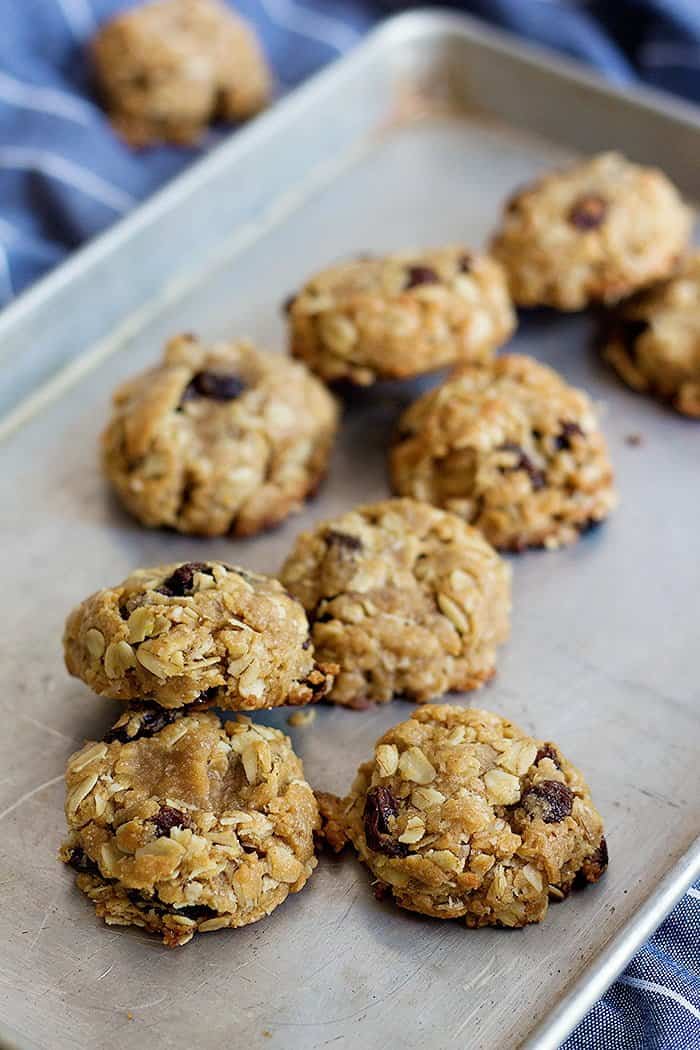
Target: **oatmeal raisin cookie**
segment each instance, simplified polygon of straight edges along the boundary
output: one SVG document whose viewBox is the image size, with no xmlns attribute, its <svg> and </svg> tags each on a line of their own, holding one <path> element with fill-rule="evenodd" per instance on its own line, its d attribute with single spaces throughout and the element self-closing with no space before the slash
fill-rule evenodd
<svg viewBox="0 0 700 1050">
<path fill-rule="evenodd" d="M 217 561 L 175 564 L 137 570 L 118 586 L 101 590 L 84 600 L 68 617 L 63 638 L 67 671 L 83 680 L 95 692 L 124 702 L 146 698 L 168 708 L 176 708 L 196 701 L 211 702 L 224 709 L 244 710 L 303 704 L 320 699 L 330 688 L 333 669 L 316 664 L 305 611 L 277 580 Z"/>
<path fill-rule="evenodd" d="M 246 342 L 205 345 L 185 334 L 168 342 L 162 363 L 125 383 L 115 392 L 113 416 L 102 438 L 103 469 L 126 508 L 147 527 L 171 527 L 183 533 L 213 536 L 229 534 L 247 536 L 274 525 L 300 508 L 304 500 L 316 490 L 326 471 L 338 420 L 338 407 L 326 388 L 302 366 L 282 356 L 261 352 Z"/>
<path fill-rule="evenodd" d="M 400 419 L 391 458 L 391 473 L 394 490 L 400 495 L 425 500 L 454 512 L 481 531 L 496 548 L 517 552 L 531 546 L 553 548 L 574 542 L 580 534 L 606 518 L 616 503 L 612 468 L 592 403 L 583 392 L 568 386 L 556 372 L 532 359 L 521 355 L 504 355 L 487 364 L 465 367 L 412 404 Z"/>
<path fill-rule="evenodd" d="M 510 569 L 481 535 L 456 516 L 413 500 L 388 500 L 358 508 L 300 535 L 282 570 L 281 579 L 308 612 L 317 659 L 340 666 L 328 699 L 343 705 L 357 707 L 403 695 L 424 703 L 448 690 L 476 689 L 495 674 L 496 649 L 509 634 Z"/>
<path fill-rule="evenodd" d="M 572 888 L 599 880 L 608 863 L 602 821 L 583 778 L 554 745 L 533 739 L 507 720 L 489 712 L 446 705 L 430 705 L 417 709 L 410 719 L 388 730 L 376 744 L 373 759 L 361 766 L 344 808 L 348 833 L 362 861 L 400 907 L 439 918 L 463 918 L 469 927 L 490 925 L 517 927 L 544 919 L 550 900 L 562 900 Z"/>
<path fill-rule="evenodd" d="M 186 944 L 195 933 L 246 925 L 269 915 L 289 894 L 302 889 L 316 865 L 312 835 L 319 829 L 318 808 L 301 763 L 284 734 L 244 718 L 224 723 L 212 712 L 184 710 L 173 712 L 144 705 L 128 709 L 101 742 L 91 741 L 69 758 L 66 777 L 67 795 L 65 808 L 69 834 L 61 849 L 61 858 L 77 872 L 77 886 L 94 903 L 97 915 L 110 925 L 135 925 L 161 935 L 166 946 Z"/>
<path fill-rule="evenodd" d="M 612 303 L 655 281 L 669 276 L 676 268 L 686 248 L 692 225 L 692 215 L 667 177 L 658 169 L 636 166 L 617 153 L 603 153 L 563 171 L 552 172 L 515 194 L 508 202 L 500 229 L 492 242 L 491 251 L 507 270 L 512 297 L 519 306 L 548 306 L 567 311 L 578 310 L 595 302 Z"/>
<path fill-rule="evenodd" d="M 406 378 L 433 371 L 456 362 L 489 359 L 495 349 L 509 339 L 516 323 L 501 266 L 488 257 L 454 247 L 375 258 L 365 257 L 332 267 L 314 276 L 288 304 L 291 352 L 326 381 L 344 380 L 365 387 L 378 380 Z"/>
</svg>

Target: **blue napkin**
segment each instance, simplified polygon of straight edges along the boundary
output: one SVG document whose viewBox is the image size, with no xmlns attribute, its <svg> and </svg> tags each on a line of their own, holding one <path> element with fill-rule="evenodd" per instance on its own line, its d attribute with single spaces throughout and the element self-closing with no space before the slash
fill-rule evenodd
<svg viewBox="0 0 700 1050">
<path fill-rule="evenodd" d="M 5 303 L 84 241 L 109 225 L 196 157 L 199 151 L 163 147 L 136 155 L 118 140 L 94 99 L 83 54 L 84 45 L 103 19 L 134 5 L 128 0 L 0 0 L 0 304 Z M 532 40 L 584 60 L 618 83 L 648 82 L 700 102 L 700 0 L 466 0 L 458 6 Z M 564 1045 L 567 1050 L 692 1050 L 700 1047 L 700 884 L 691 890 L 618 980 Z M 384 13 L 411 5 L 385 0 L 237 0 L 236 8 L 256 26 L 284 92 L 352 46 Z"/>
</svg>

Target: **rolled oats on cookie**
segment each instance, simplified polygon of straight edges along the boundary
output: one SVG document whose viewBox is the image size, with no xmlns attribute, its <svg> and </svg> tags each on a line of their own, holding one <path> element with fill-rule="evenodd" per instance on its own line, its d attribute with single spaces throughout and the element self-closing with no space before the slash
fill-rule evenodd
<svg viewBox="0 0 700 1050">
<path fill-rule="evenodd" d="M 348 798 L 334 810 L 334 826 L 342 821 L 359 856 L 381 888 L 402 908 L 439 918 L 463 918 L 469 927 L 494 926 L 517 927 L 544 919 L 550 900 L 562 900 L 574 888 L 599 880 L 609 861 L 602 823 L 584 779 L 553 744 L 534 739 L 507 720 L 490 712 L 447 705 L 431 705 L 418 708 L 409 719 L 388 730 L 376 744 L 373 759 L 361 766 Z M 342 847 L 342 835 L 334 828 L 335 841 Z"/>
<path fill-rule="evenodd" d="M 261 352 L 247 342 L 204 344 L 191 335 L 182 335 L 167 343 L 162 363 L 121 385 L 115 393 L 112 419 L 102 437 L 103 469 L 127 509 L 147 527 L 172 527 L 183 533 L 213 536 L 250 535 L 281 522 L 317 489 L 327 469 L 338 420 L 337 404 L 322 384 L 302 366 L 280 355 Z"/>
<path fill-rule="evenodd" d="M 99 87 L 111 122 L 129 144 L 137 147 L 167 142 L 183 145 L 195 144 L 213 121 L 237 121 L 252 116 L 266 105 L 271 95 L 271 75 L 255 34 L 251 27 L 220 0 L 152 0 L 134 10 L 117 15 L 101 28 L 90 45 Z"/>
<path fill-rule="evenodd" d="M 573 542 L 584 532 L 605 519 L 616 504 L 612 467 L 594 408 L 586 394 L 569 386 L 555 371 L 523 355 L 503 355 L 490 363 L 460 368 L 440 386 L 418 399 L 402 414 L 391 454 L 391 478 L 396 494 L 430 502 L 457 514 L 480 530 L 497 549 L 519 551 L 532 547 L 555 548 Z"/>
<path fill-rule="evenodd" d="M 626 383 L 635 390 L 653 395 L 671 404 L 678 412 L 694 418 L 700 418 L 700 250 L 690 255 L 676 275 L 622 303 L 604 322 L 603 339 L 603 354 Z"/>
<path fill-rule="evenodd" d="M 693 219 L 675 187 L 660 170 L 633 164 L 618 153 L 609 152 L 580 162 L 565 170 L 551 172 L 515 194 L 507 204 L 500 228 L 490 245 L 492 253 L 506 269 L 513 298 L 519 306 L 548 306 L 568 311 L 581 309 L 592 303 L 614 303 L 657 280 L 669 277 L 679 265 L 689 240 Z"/>
<path fill-rule="evenodd" d="M 494 350 L 508 340 L 516 324 L 502 268 L 494 260 L 459 246 L 434 250 L 391 255 L 380 258 L 365 257 L 336 265 L 315 275 L 287 305 L 291 352 L 327 382 L 345 380 L 362 387 L 379 380 L 405 378 L 425 373 L 462 361 L 490 359 Z"/>
<path fill-rule="evenodd" d="M 135 926 L 160 934 L 170 948 L 187 943 L 196 933 L 246 925 L 269 915 L 289 894 L 301 890 L 316 866 L 313 836 L 320 826 L 317 803 L 289 739 L 277 730 L 244 719 L 222 722 L 216 714 L 199 710 L 166 711 L 143 704 L 128 708 L 102 741 L 89 741 L 69 759 L 66 776 L 68 836 L 61 849 L 61 859 L 77 872 L 77 886 L 94 904 L 97 915 L 110 925 Z"/>
<path fill-rule="evenodd" d="M 510 569 L 485 540 L 458 517 L 414 500 L 387 500 L 358 508 L 300 535 L 279 576 L 308 613 L 317 660 L 340 668 L 327 698 L 336 703 L 357 708 L 403 695 L 424 703 L 448 690 L 476 689 L 495 674 L 496 649 L 509 635 Z"/>
<path fill-rule="evenodd" d="M 67 671 L 84 681 L 96 693 L 123 701 L 149 699 L 169 709 L 204 700 L 224 709 L 248 710 L 310 703 L 323 697 L 331 686 L 333 669 L 316 662 L 305 611 L 277 580 L 220 562 L 212 561 L 173 564 L 137 570 L 119 585 L 101 590 L 84 600 L 68 617 L 64 634 L 64 648 Z"/>
</svg>

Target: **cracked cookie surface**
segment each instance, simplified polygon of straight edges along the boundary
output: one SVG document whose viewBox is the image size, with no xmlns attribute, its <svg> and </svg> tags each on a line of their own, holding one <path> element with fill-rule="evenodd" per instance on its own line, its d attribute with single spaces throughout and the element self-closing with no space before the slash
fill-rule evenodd
<svg viewBox="0 0 700 1050">
<path fill-rule="evenodd" d="M 574 542 L 581 533 L 606 518 L 616 503 L 612 469 L 593 406 L 586 394 L 567 385 L 555 371 L 523 355 L 503 355 L 487 365 L 466 367 L 412 404 L 399 420 L 396 440 L 391 452 L 391 473 L 394 490 L 401 495 L 426 500 L 460 515 L 480 530 L 496 548 L 515 551 L 542 546 L 552 548 Z"/>
<path fill-rule="evenodd" d="M 507 720 L 489 712 L 446 705 L 430 705 L 417 709 L 410 719 L 390 729 L 376 744 L 373 760 L 361 766 L 344 808 L 349 838 L 379 884 L 403 908 L 439 918 L 464 918 L 469 927 L 492 925 L 516 927 L 544 919 L 549 899 L 562 900 L 573 887 L 599 880 L 608 863 L 602 821 L 583 778 L 554 745 L 531 738 Z"/>
<path fill-rule="evenodd" d="M 169 341 L 161 364 L 121 385 L 115 393 L 113 415 L 102 439 L 103 468 L 126 508 L 145 525 L 172 527 L 183 533 L 203 535 L 250 535 L 280 522 L 316 490 L 326 471 L 338 420 L 337 404 L 325 387 L 302 366 L 280 355 L 261 352 L 246 342 L 205 345 L 187 334 Z"/>
<path fill-rule="evenodd" d="M 354 708 L 404 695 L 422 703 L 446 691 L 476 689 L 495 674 L 496 649 L 509 635 L 510 569 L 476 530 L 454 515 L 412 500 L 388 500 L 358 508 L 300 535 L 279 577 L 308 612 L 317 659 L 340 667 L 327 698 Z"/>
<path fill-rule="evenodd" d="M 549 306 L 562 310 L 578 310 L 594 302 L 613 303 L 654 281 L 668 277 L 676 268 L 686 248 L 692 225 L 692 214 L 666 176 L 657 169 L 637 166 L 616 153 L 603 153 L 564 170 L 550 173 L 518 192 L 508 201 L 500 229 L 492 240 L 491 251 L 507 270 L 511 295 L 520 306 Z"/>
<path fill-rule="evenodd" d="M 362 258 L 336 265 L 315 275 L 289 303 L 290 351 L 326 381 L 345 380 L 364 387 L 378 380 L 406 378 L 435 370 L 460 361 L 488 359 L 511 335 L 516 323 L 502 267 L 491 258 L 456 247 L 375 258 Z"/>
<path fill-rule="evenodd" d="M 99 86 L 112 124 L 130 144 L 137 147 L 166 142 L 185 145 L 197 143 L 208 125 L 217 120 L 238 121 L 254 115 L 267 104 L 271 93 L 270 73 L 255 34 L 248 24 L 217 0 L 153 0 L 135 10 L 118 15 L 102 27 L 92 41 L 92 55 Z"/>
<path fill-rule="evenodd" d="M 656 396 L 672 405 L 679 413 L 700 419 L 700 251 L 696 251 L 687 260 L 679 272 L 671 279 L 635 296 L 620 306 L 605 323 L 602 352 L 624 381 L 635 390 Z"/>
<path fill-rule="evenodd" d="M 208 701 L 224 709 L 245 710 L 309 703 L 324 696 L 333 680 L 328 668 L 316 664 L 305 611 L 277 580 L 216 561 L 174 564 L 137 570 L 119 585 L 96 592 L 74 609 L 67 619 L 64 636 L 66 668 L 98 694 L 124 701 L 150 699 L 167 708 L 176 708 L 197 701 Z"/>
<path fill-rule="evenodd" d="M 77 886 L 94 903 L 97 915 L 110 925 L 135 925 L 160 934 L 169 947 L 185 944 L 197 933 L 250 924 L 270 914 L 290 893 L 300 891 L 316 866 L 312 834 L 320 828 L 317 804 L 288 738 L 278 731 L 243 719 L 224 722 L 210 712 L 177 712 L 165 720 L 166 712 L 143 705 L 126 711 L 101 742 L 91 741 L 69 758 L 66 776 L 67 795 L 65 809 L 69 832 L 60 857 L 77 872 Z"/>
</svg>

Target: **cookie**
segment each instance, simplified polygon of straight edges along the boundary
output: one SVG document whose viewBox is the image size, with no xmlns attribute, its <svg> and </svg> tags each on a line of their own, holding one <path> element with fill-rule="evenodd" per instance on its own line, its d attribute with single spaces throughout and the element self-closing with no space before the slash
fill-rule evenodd
<svg viewBox="0 0 700 1050">
<path fill-rule="evenodd" d="M 562 756 L 556 745 L 531 738 L 506 719 L 489 712 L 446 705 L 431 705 L 416 710 L 410 719 L 385 732 L 375 747 L 374 758 L 361 766 L 344 808 L 349 837 L 378 884 L 400 907 L 437 918 L 463 918 L 469 927 L 489 926 L 518 927 L 544 919 L 550 899 L 562 900 L 572 888 L 599 880 L 608 863 L 602 822 L 581 774 Z"/>
<path fill-rule="evenodd" d="M 375 258 L 365 257 L 329 268 L 313 277 L 288 304 L 291 352 L 326 381 L 343 380 L 366 387 L 378 380 L 406 378 L 432 371 L 460 361 L 485 360 L 511 335 L 516 321 L 501 267 L 489 257 L 454 247 Z"/>
<path fill-rule="evenodd" d="M 466 367 L 413 403 L 401 417 L 391 455 L 391 478 L 396 493 L 430 502 L 454 512 L 479 529 L 500 550 L 520 551 L 528 547 L 554 548 L 574 542 L 580 534 L 606 518 L 616 503 L 611 464 L 592 404 L 586 394 L 567 385 L 555 371 L 522 355 L 505 355 L 488 364 Z"/>
<path fill-rule="evenodd" d="M 605 322 L 603 341 L 603 354 L 625 382 L 635 390 L 654 395 L 668 402 L 679 412 L 700 419 L 700 250 L 689 257 L 680 271 L 671 279 L 637 295 L 621 305 Z"/>
<path fill-rule="evenodd" d="M 514 195 L 507 204 L 502 224 L 491 245 L 491 251 L 507 270 L 512 297 L 519 306 L 548 306 L 567 311 L 579 310 L 591 303 L 613 303 L 654 281 L 668 277 L 676 268 L 688 242 L 693 218 L 673 185 L 660 170 L 634 165 L 617 153 L 603 153 L 563 171 L 551 172 Z"/>
<path fill-rule="evenodd" d="M 476 530 L 469 528 L 459 517 L 411 500 L 388 500 L 358 508 L 300 535 L 282 570 L 281 579 L 308 612 L 317 659 L 340 667 L 328 699 L 354 708 L 404 695 L 423 703 L 449 690 L 475 690 L 495 674 L 496 649 L 509 635 L 510 569 Z"/>
<path fill-rule="evenodd" d="M 337 405 L 329 393 L 305 368 L 280 355 L 263 353 L 246 342 L 205 345 L 187 334 L 169 341 L 161 364 L 123 384 L 115 393 L 112 418 L 102 438 L 103 469 L 125 507 L 147 527 L 167 526 L 184 533 L 212 536 L 229 534 L 247 536 L 279 523 L 315 491 L 326 471 L 338 420 Z"/>
<path fill-rule="evenodd" d="M 271 91 L 271 77 L 254 31 L 224 4 L 214 0 L 155 0 L 118 16 L 102 27 L 92 42 L 92 57 L 101 94 L 111 122 L 128 143 L 136 147 L 168 142 L 182 145 L 195 144 L 213 121 L 237 121 L 252 116 L 268 103 Z"/>
<path fill-rule="evenodd" d="M 332 669 L 317 666 L 304 610 L 276 580 L 216 561 L 174 564 L 137 570 L 119 585 L 98 591 L 80 604 L 67 618 L 64 636 L 66 669 L 99 694 L 123 701 L 148 699 L 170 709 L 202 700 L 226 709 L 246 710 L 303 704 L 322 698 L 330 686 Z"/>
<path fill-rule="evenodd" d="M 101 742 L 91 741 L 69 758 L 66 779 L 67 793 L 65 810 L 69 833 L 61 849 L 61 858 L 78 872 L 77 886 L 94 903 L 97 915 L 110 925 L 134 925 L 159 934 L 170 947 L 187 943 L 195 933 L 246 925 L 267 916 L 292 893 L 301 890 L 316 866 L 312 834 L 320 827 L 317 804 L 288 738 L 276 730 L 241 718 L 223 723 L 216 714 L 202 711 L 169 713 L 143 705 L 126 711 Z"/>
</svg>

